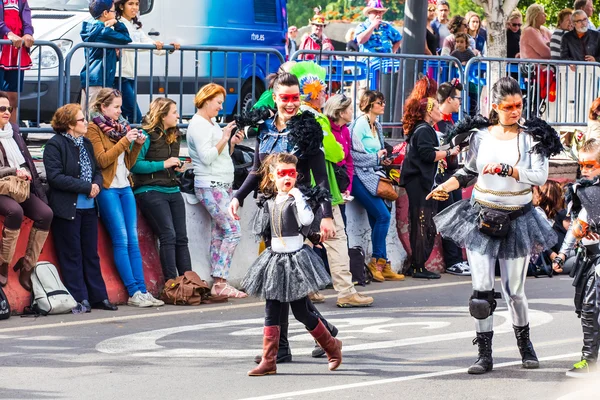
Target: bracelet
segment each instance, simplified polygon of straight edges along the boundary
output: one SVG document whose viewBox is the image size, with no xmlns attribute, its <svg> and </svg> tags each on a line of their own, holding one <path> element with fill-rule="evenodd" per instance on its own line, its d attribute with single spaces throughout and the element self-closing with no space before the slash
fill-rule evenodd
<svg viewBox="0 0 600 400">
<path fill-rule="evenodd" d="M 503 164 L 505 163 L 501 164 L 501 171 L 497 174 L 502 177 L 506 177 L 509 175 L 509 171 L 511 167 L 507 164 Z"/>
<path fill-rule="evenodd" d="M 555 263 L 559 265 L 561 267 L 563 266 L 565 261 L 559 256 L 558 255 L 553 259 L 553 263 Z"/>
<path fill-rule="evenodd" d="M 446 151 L 446 158 L 450 157 L 451 155 L 451 150 L 449 149 L 447 150 Z"/>
</svg>

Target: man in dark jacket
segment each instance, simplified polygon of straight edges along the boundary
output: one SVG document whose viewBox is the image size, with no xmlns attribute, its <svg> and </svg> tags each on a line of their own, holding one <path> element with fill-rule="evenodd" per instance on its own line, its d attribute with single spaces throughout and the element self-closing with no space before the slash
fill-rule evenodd
<svg viewBox="0 0 600 400">
<path fill-rule="evenodd" d="M 102 43 L 116 45 L 126 45 L 132 41 L 126 26 L 121 22 L 117 21 L 115 7 L 112 0 L 91 0 L 89 10 L 94 20 L 84 21 L 80 34 L 84 43 Z M 112 87 L 116 73 L 117 51 L 113 49 L 91 48 L 86 50 L 86 62 L 80 74 L 82 91 L 81 98 L 81 105 L 85 115 L 89 103 L 93 104 L 99 90 L 105 87 Z"/>
<path fill-rule="evenodd" d="M 581 10 L 577 10 L 572 15 L 573 24 L 575 29 L 564 34 L 561 44 L 561 59 L 566 60 L 600 62 L 600 32 L 588 29 L 588 18 L 586 13 Z"/>
</svg>

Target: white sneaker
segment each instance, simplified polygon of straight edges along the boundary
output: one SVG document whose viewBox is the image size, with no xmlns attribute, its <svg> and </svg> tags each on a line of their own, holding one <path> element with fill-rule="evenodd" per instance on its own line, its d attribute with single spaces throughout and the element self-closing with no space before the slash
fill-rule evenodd
<svg viewBox="0 0 600 400">
<path fill-rule="evenodd" d="M 129 306 L 140 307 L 152 307 L 153 303 L 146 298 L 145 294 L 142 294 L 141 291 L 136 291 L 134 295 L 129 298 L 127 303 Z"/>
<path fill-rule="evenodd" d="M 141 295 L 145 297 L 145 299 L 151 303 L 153 307 L 157 307 L 162 306 L 165 304 L 162 300 L 154 298 L 150 292 L 146 292 L 146 293 Z"/>
<path fill-rule="evenodd" d="M 462 276 L 470 276 L 471 274 L 469 265 L 465 262 L 459 262 L 446 269 L 446 272 L 450 274 Z"/>
</svg>

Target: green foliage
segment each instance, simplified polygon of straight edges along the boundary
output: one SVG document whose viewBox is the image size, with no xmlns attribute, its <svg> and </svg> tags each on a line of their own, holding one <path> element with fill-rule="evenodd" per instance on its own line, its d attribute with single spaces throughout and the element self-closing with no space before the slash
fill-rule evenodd
<svg viewBox="0 0 600 400">
<path fill-rule="evenodd" d="M 468 11 L 474 11 L 481 15 L 482 17 L 483 13 L 483 9 L 472 0 L 449 0 L 451 16 L 460 15 L 464 16 Z"/>
<path fill-rule="evenodd" d="M 288 23 L 299 27 L 307 25 L 309 19 L 314 15 L 313 8 L 317 6 L 321 6 L 324 14 L 328 20 L 355 22 L 361 21 L 365 19 L 362 11 L 368 1 L 362 0 L 337 0 L 333 1 L 321 0 L 287 0 L 288 14 Z M 382 0 L 382 4 L 389 9 L 384 18 L 388 21 L 396 21 L 404 19 L 404 5 L 406 0 Z"/>
<path fill-rule="evenodd" d="M 518 7 L 524 16 L 527 9 L 530 5 L 535 3 L 539 4 L 543 6 L 547 15 L 547 21 L 545 26 L 553 28 L 556 27 L 557 21 L 557 16 L 560 11 L 566 8 L 572 8 L 574 1 L 572 0 L 520 0 Z"/>
</svg>

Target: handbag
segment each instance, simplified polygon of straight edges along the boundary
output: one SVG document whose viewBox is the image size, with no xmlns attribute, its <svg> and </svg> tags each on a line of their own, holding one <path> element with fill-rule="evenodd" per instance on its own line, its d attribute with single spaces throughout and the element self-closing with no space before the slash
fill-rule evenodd
<svg viewBox="0 0 600 400">
<path fill-rule="evenodd" d="M 336 180 L 337 181 L 340 192 L 345 192 L 348 188 L 350 184 L 350 179 L 347 171 L 347 167 L 345 165 L 343 166 L 338 166 L 337 164 L 333 164 L 333 169 Z"/>
<path fill-rule="evenodd" d="M 393 201 L 397 200 L 399 196 L 396 190 L 392 184 L 392 180 L 383 177 L 379 177 L 379 181 L 378 183 L 376 195 L 384 200 Z"/>
<path fill-rule="evenodd" d="M 21 203 L 28 199 L 30 195 L 30 181 L 22 179 L 14 175 L 10 175 L 0 179 L 0 195 L 8 196 L 15 200 L 17 203 Z"/>
<path fill-rule="evenodd" d="M 167 304 L 180 305 L 199 305 L 202 303 L 208 303 L 223 302 L 227 301 L 227 296 L 211 296 L 209 287 L 206 281 L 202 280 L 196 272 L 192 271 L 186 271 L 183 275 L 173 279 L 169 279 L 166 283 L 160 298 Z"/>
<path fill-rule="evenodd" d="M 478 216 L 478 228 L 480 232 L 489 236 L 497 238 L 503 238 L 507 236 L 510 228 L 511 221 L 529 212 L 532 208 L 532 204 L 530 203 L 519 209 L 514 211 L 501 210 L 482 206 Z"/>
</svg>

